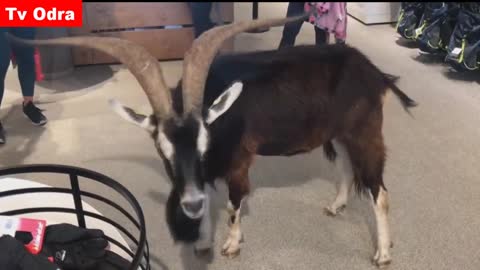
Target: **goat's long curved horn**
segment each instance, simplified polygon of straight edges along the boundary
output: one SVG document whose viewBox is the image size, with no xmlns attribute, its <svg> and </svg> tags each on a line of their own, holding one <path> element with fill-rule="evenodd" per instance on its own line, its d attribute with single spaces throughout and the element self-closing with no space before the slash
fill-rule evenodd
<svg viewBox="0 0 480 270">
<path fill-rule="evenodd" d="M 92 36 L 56 38 L 43 40 L 29 40 L 21 39 L 7 33 L 9 39 L 19 43 L 36 46 L 39 45 L 63 45 L 87 47 L 101 51 L 115 58 L 124 64 L 135 77 L 143 89 L 149 100 L 155 115 L 160 119 L 164 119 L 172 114 L 172 102 L 170 90 L 167 88 L 160 65 L 155 57 L 150 54 L 145 48 L 130 41 L 122 39 L 109 37 L 90 37 Z"/>
<path fill-rule="evenodd" d="M 182 84 L 184 107 L 184 112 L 189 112 L 195 110 L 201 110 L 203 101 L 204 89 L 210 66 L 216 54 L 224 42 L 235 35 L 253 29 L 271 26 L 278 26 L 290 22 L 302 19 L 307 19 L 310 13 L 299 16 L 276 19 L 265 19 L 239 22 L 213 28 L 205 32 L 194 41 L 191 48 L 186 52 L 183 65 L 184 69 Z"/>
</svg>

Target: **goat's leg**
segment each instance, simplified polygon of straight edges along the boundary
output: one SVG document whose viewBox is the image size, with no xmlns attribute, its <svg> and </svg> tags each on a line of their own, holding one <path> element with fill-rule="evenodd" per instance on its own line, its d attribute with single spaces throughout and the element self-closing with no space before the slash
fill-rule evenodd
<svg viewBox="0 0 480 270">
<path fill-rule="evenodd" d="M 380 146 L 376 147 L 372 144 L 370 149 L 370 153 L 366 153 L 366 156 L 373 164 L 367 164 L 368 169 L 364 168 L 363 177 L 364 184 L 368 187 L 370 192 L 375 216 L 377 233 L 377 249 L 373 259 L 374 264 L 380 267 L 391 263 L 390 249 L 392 245 L 390 234 L 388 218 L 389 204 L 388 194 L 383 181 L 383 172 L 385 155 L 384 150 L 383 139 Z M 370 171 L 373 167 L 374 171 Z"/>
<path fill-rule="evenodd" d="M 241 223 L 241 205 L 245 197 L 248 193 L 248 179 L 247 178 L 243 179 L 230 179 L 229 184 L 229 200 L 228 204 L 227 209 L 229 216 L 228 224 L 229 226 L 229 231 L 227 239 L 222 248 L 222 255 L 231 258 L 235 257 L 239 254 L 240 250 L 240 243 L 243 238 L 243 236 L 240 225 Z"/>
<path fill-rule="evenodd" d="M 234 204 L 230 199 L 227 208 L 229 215 L 229 221 L 228 223 L 229 227 L 229 231 L 227 239 L 222 248 L 222 255 L 223 255 L 229 258 L 233 258 L 237 256 L 240 252 L 240 244 L 243 239 L 243 234 L 241 230 L 240 224 L 241 220 L 241 203 L 243 200 L 236 206 Z"/>
<path fill-rule="evenodd" d="M 229 200 L 227 208 L 229 215 L 229 233 L 226 241 L 222 248 L 222 255 L 231 258 L 236 257 L 240 252 L 240 243 L 243 239 L 243 235 L 240 227 L 241 219 L 241 205 L 248 193 L 250 188 L 248 176 L 248 169 L 254 156 L 245 153 L 241 159 L 241 161 L 231 172 L 228 178 Z"/>
<path fill-rule="evenodd" d="M 382 185 L 376 189 L 371 189 L 371 195 L 373 208 L 374 210 L 377 227 L 377 250 L 373 258 L 373 263 L 378 266 L 382 266 L 387 265 L 391 263 L 390 248 L 392 244 L 390 237 L 388 218 L 389 203 L 388 196 L 386 189 Z"/>
<path fill-rule="evenodd" d="M 353 182 L 354 176 L 350 157 L 348 152 L 345 146 L 337 140 L 332 141 L 336 154 L 337 154 L 335 162 L 337 168 L 341 175 L 340 181 L 337 187 L 337 193 L 334 201 L 329 206 L 325 207 L 325 213 L 330 216 L 335 216 L 345 208 L 348 200 L 349 195 Z"/>
<path fill-rule="evenodd" d="M 383 175 L 385 160 L 385 148 L 381 132 L 379 127 L 375 133 L 373 127 L 369 133 L 364 132 L 357 136 L 352 136 L 353 139 L 347 140 L 346 144 L 349 151 L 353 166 L 356 174 L 353 180 L 360 181 L 358 185 L 366 189 L 371 196 L 372 204 L 375 216 L 377 235 L 377 249 L 373 259 L 373 263 L 380 267 L 391 263 L 390 249 L 392 244 L 391 241 L 388 219 L 389 205 L 388 195 L 383 180 Z"/>
</svg>

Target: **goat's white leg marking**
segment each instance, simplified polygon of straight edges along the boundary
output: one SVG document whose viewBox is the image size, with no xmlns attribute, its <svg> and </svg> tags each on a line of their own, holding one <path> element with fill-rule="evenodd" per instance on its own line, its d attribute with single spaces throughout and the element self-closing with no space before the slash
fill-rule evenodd
<svg viewBox="0 0 480 270">
<path fill-rule="evenodd" d="M 195 251 L 197 252 L 201 252 L 206 251 L 212 248 L 213 242 L 212 226 L 210 212 L 210 200 L 208 194 L 205 198 L 205 206 L 204 204 L 205 210 L 204 215 L 202 219 L 202 222 L 200 226 L 200 236 L 199 240 L 195 243 Z"/>
<path fill-rule="evenodd" d="M 380 186 L 378 197 L 376 202 L 374 201 L 372 195 L 372 202 L 374 210 L 376 220 L 377 230 L 377 250 L 373 258 L 373 262 L 378 266 L 382 266 L 390 264 L 391 260 L 390 251 L 391 243 L 388 219 L 389 204 L 387 191 Z"/>
<path fill-rule="evenodd" d="M 333 143 L 336 153 L 337 151 L 337 158 L 335 162 L 337 168 L 341 175 L 340 181 L 337 187 L 337 194 L 335 199 L 333 203 L 325 208 L 325 213 L 330 216 L 335 216 L 344 209 L 347 203 L 351 187 L 352 187 L 354 174 L 353 175 L 353 171 L 350 157 L 347 150 L 344 145 L 340 143 L 333 139 Z"/>
<path fill-rule="evenodd" d="M 228 202 L 227 210 L 229 214 L 229 226 L 230 228 L 228 237 L 225 243 L 222 248 L 222 255 L 226 256 L 230 258 L 236 257 L 240 251 L 240 243 L 242 240 L 242 234 L 240 226 L 240 214 L 242 201 L 239 208 L 235 211 L 231 201 Z M 232 221 L 233 218 L 233 223 Z"/>
</svg>

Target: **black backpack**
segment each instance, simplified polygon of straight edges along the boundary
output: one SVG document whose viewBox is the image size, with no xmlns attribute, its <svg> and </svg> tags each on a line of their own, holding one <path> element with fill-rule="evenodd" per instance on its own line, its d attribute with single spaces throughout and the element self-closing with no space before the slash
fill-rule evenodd
<svg viewBox="0 0 480 270">
<path fill-rule="evenodd" d="M 460 4 L 453 2 L 445 3 L 439 2 L 437 3 L 427 3 L 425 6 L 425 11 L 423 16 L 421 32 L 417 38 L 417 42 L 421 51 L 432 53 L 439 53 L 446 52 L 452 34 L 457 21 L 457 17 L 460 10 Z"/>
<path fill-rule="evenodd" d="M 457 23 L 450 39 L 449 45 L 447 49 L 448 54 L 446 57 L 446 62 L 459 71 L 474 70 L 478 69 L 480 66 L 480 4 L 475 2 L 463 3 L 457 18 Z"/>
<path fill-rule="evenodd" d="M 398 20 L 396 27 L 396 32 L 406 39 L 415 40 L 415 31 L 419 25 L 424 11 L 425 5 L 423 2 L 401 2 L 401 8 Z"/>
</svg>

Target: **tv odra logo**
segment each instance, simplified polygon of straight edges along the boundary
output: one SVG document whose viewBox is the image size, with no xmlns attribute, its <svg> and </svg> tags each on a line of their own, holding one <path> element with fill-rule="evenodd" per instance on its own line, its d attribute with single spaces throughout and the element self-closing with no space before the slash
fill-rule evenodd
<svg viewBox="0 0 480 270">
<path fill-rule="evenodd" d="M 56 8 L 47 11 L 46 8 L 38 7 L 33 10 L 33 18 L 38 21 L 49 20 L 49 21 L 56 20 L 61 20 L 65 19 L 66 21 L 70 21 L 75 20 L 75 15 L 74 11 L 70 10 L 65 11 L 60 9 L 58 12 Z M 14 20 L 18 18 L 20 20 L 25 20 L 28 11 L 21 11 L 14 7 L 8 7 L 4 9 L 8 12 L 8 16 L 9 20 Z"/>
<path fill-rule="evenodd" d="M 0 3 L 0 27 L 82 27 L 82 0 L 38 0 L 24 1 L 2 0 Z"/>
</svg>

